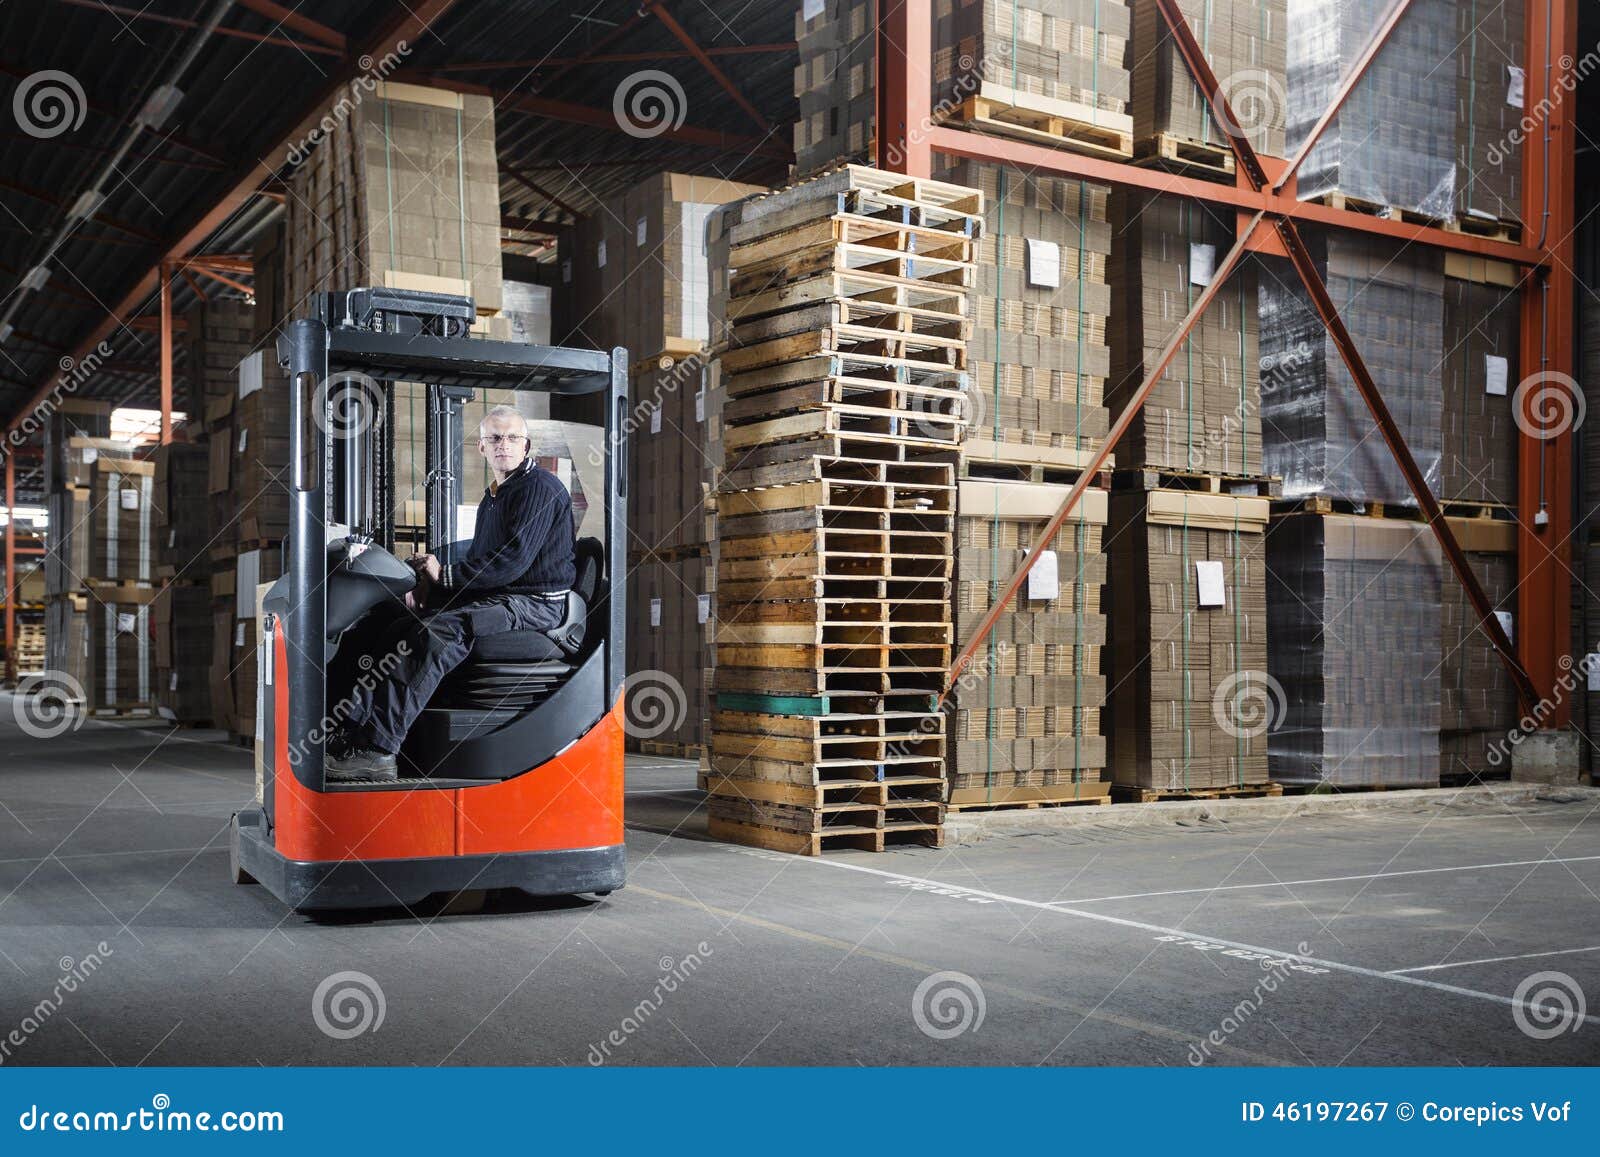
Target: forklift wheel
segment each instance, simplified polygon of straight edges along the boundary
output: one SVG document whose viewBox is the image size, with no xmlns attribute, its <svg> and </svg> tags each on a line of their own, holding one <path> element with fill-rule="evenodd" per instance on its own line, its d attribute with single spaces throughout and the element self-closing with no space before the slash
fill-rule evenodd
<svg viewBox="0 0 1600 1157">
<path fill-rule="evenodd" d="M 612 890 L 605 890 L 603 891 L 597 891 L 592 894 L 598 897 L 605 897 L 612 894 Z"/>
<path fill-rule="evenodd" d="M 260 883 L 242 867 L 239 849 L 239 843 L 240 837 L 237 830 L 237 821 L 235 820 L 230 834 L 229 851 L 229 869 L 230 877 L 236 885 L 255 884 Z"/>
<path fill-rule="evenodd" d="M 439 911 L 439 916 L 462 915 L 480 912 L 484 909 L 488 895 L 488 889 L 473 889 L 459 892 L 450 897 Z"/>
</svg>

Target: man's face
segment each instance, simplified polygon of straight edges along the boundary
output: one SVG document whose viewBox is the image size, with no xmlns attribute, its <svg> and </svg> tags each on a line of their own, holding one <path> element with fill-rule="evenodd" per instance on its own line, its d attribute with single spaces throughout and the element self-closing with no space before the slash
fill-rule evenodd
<svg viewBox="0 0 1600 1157">
<path fill-rule="evenodd" d="M 527 455 L 528 447 L 525 424 L 509 417 L 494 417 L 484 422 L 480 430 L 479 449 L 493 469 L 503 474 L 516 469 Z"/>
</svg>

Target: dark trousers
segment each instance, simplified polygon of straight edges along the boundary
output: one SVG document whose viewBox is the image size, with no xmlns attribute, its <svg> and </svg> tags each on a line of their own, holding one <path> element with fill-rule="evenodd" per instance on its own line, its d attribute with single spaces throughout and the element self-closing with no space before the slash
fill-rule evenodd
<svg viewBox="0 0 1600 1157">
<path fill-rule="evenodd" d="M 513 630 L 530 629 L 545 631 L 559 625 L 564 616 L 565 603 L 521 595 L 498 595 L 415 614 L 397 607 L 398 615 L 382 616 L 376 611 L 346 636 L 337 661 L 349 710 L 345 719 L 358 745 L 389 753 L 397 753 L 407 732 L 428 703 L 442 679 L 466 659 L 476 638 Z"/>
</svg>

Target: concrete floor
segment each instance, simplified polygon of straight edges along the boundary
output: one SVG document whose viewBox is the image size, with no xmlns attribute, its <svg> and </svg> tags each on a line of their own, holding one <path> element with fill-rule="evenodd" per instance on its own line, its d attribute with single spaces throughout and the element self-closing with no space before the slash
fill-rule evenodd
<svg viewBox="0 0 1600 1157">
<path fill-rule="evenodd" d="M 1600 792 L 1569 792 L 1518 803 L 1483 795 L 1304 816 L 1229 813 L 1230 819 L 1155 820 L 1118 807 L 1102 823 L 1028 828 L 953 847 L 804 859 L 708 843 L 691 764 L 653 759 L 629 761 L 630 886 L 605 900 L 495 898 L 475 915 L 394 912 L 332 920 L 289 914 L 264 890 L 227 881 L 226 819 L 252 793 L 248 753 L 154 729 L 95 723 L 48 741 L 22 736 L 0 699 L 0 1041 L 18 1024 L 25 1039 L 2 1059 L 9 1064 L 879 1064 L 1511 1064 L 1600 1064 Z M 1520 1029 L 1511 996 L 1540 971 L 1588 1004 L 1582 1027 L 1541 1040 Z M 337 1035 L 359 1006 L 353 997 L 314 1011 L 319 984 L 330 995 L 349 984 L 381 990 L 382 1022 L 357 1035 Z M 111 951 L 76 991 L 53 995 L 62 968 L 73 969 L 103 940 Z M 1269 957 L 1288 951 L 1316 960 L 1293 971 Z M 41 1024 L 23 1023 L 44 999 L 55 1002 Z"/>
</svg>

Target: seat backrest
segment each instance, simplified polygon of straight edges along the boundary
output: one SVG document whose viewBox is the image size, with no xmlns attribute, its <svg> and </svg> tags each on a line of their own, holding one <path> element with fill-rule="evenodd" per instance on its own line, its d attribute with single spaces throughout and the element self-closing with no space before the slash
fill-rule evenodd
<svg viewBox="0 0 1600 1157">
<path fill-rule="evenodd" d="M 608 613 L 606 605 L 606 589 L 604 585 L 604 548 L 600 540 L 592 537 L 584 537 L 576 540 L 574 549 L 575 557 L 575 577 L 573 591 L 582 598 L 586 611 L 583 637 L 579 650 L 579 655 L 586 655 L 593 650 L 604 631 Z"/>
</svg>

